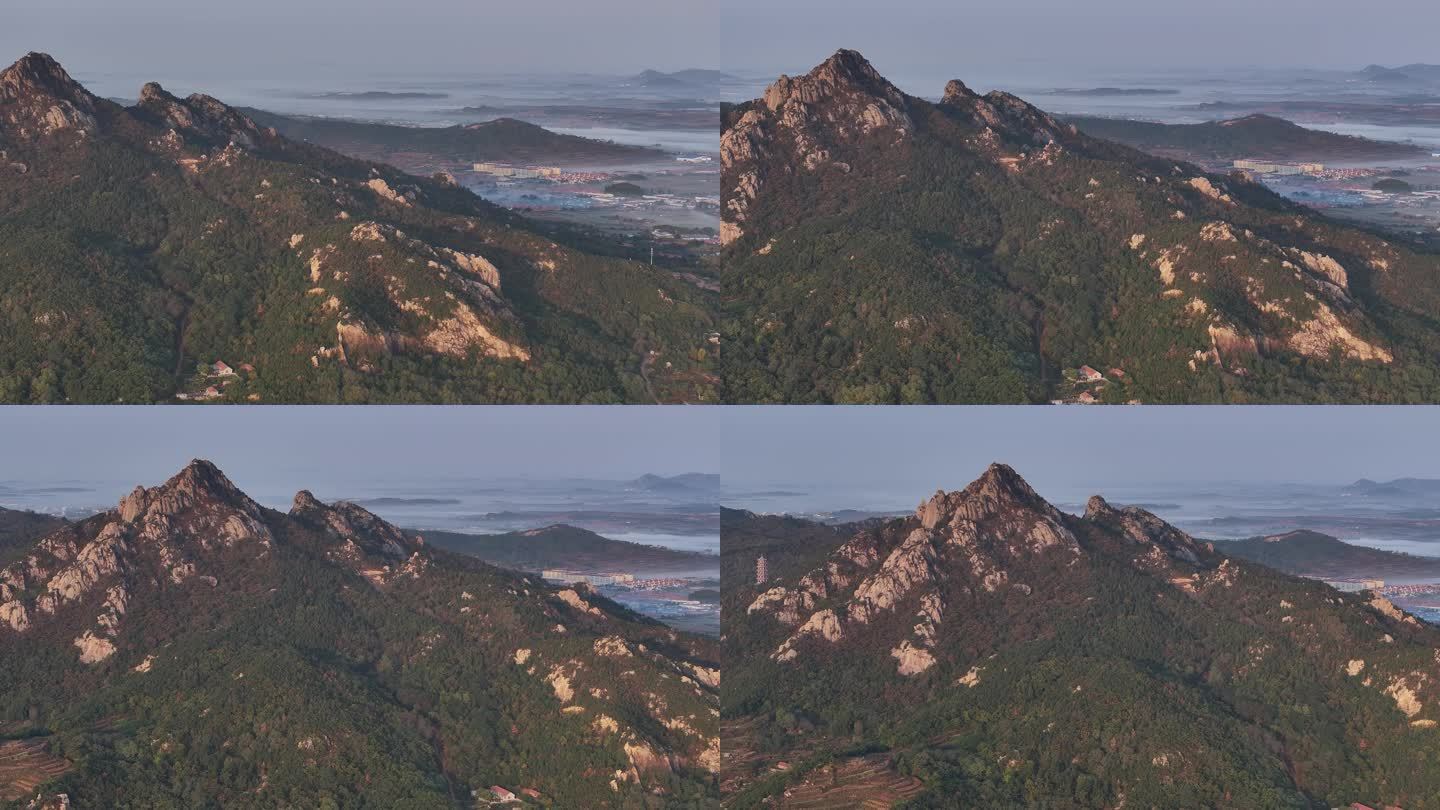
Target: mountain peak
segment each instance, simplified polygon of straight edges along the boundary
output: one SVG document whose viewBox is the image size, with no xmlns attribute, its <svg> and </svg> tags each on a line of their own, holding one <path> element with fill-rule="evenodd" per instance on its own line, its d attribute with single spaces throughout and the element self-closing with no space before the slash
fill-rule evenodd
<svg viewBox="0 0 1440 810">
<path fill-rule="evenodd" d="M 1199 563 L 1206 548 L 1191 536 L 1146 510 L 1131 506 L 1117 508 L 1108 503 L 1102 496 L 1094 495 L 1088 501 L 1084 519 L 1095 525 L 1118 531 L 1135 543 L 1142 545 L 1153 545 L 1172 557 L 1194 564 Z"/>
<path fill-rule="evenodd" d="M 120 501 L 119 510 L 123 521 L 131 522 L 144 515 L 154 512 L 171 515 L 199 506 L 219 506 L 247 513 L 253 517 L 259 514 L 259 507 L 237 487 L 211 461 L 196 459 L 161 485 L 151 488 L 138 487 Z"/>
<path fill-rule="evenodd" d="M 812 77 L 823 73 L 853 83 L 870 83 L 881 82 L 888 83 L 865 57 L 856 50 L 848 49 L 840 49 L 810 72 Z"/>
<path fill-rule="evenodd" d="M 793 100 L 802 104 L 812 104 L 827 98 L 863 96 L 885 101 L 898 108 L 904 104 L 904 94 L 886 79 L 858 51 L 842 49 L 801 77 L 782 75 L 766 90 L 764 102 L 773 111 L 777 111 Z"/>
<path fill-rule="evenodd" d="M 422 538 L 411 536 L 383 519 L 360 506 L 346 501 L 337 501 L 328 505 L 320 501 L 307 489 L 296 493 L 289 515 L 325 530 L 332 536 L 353 546 L 356 550 L 396 559 L 404 558 L 425 544 Z"/>
<path fill-rule="evenodd" d="M 1087 502 L 1085 517 L 1087 519 L 1098 519 L 1106 515 L 1117 511 L 1105 498 L 1097 494 L 1091 496 Z"/>
<path fill-rule="evenodd" d="M 938 491 L 917 509 L 917 516 L 927 529 L 947 522 L 956 515 L 971 521 L 1007 509 L 1034 509 L 1050 515 L 1055 510 L 1014 469 L 1004 463 L 992 463 L 982 475 L 961 490 L 953 492 Z"/>
<path fill-rule="evenodd" d="M 291 515 L 296 514 L 315 509 L 321 509 L 326 506 L 316 498 L 310 490 L 300 490 L 294 497 L 292 502 Z"/>
<path fill-rule="evenodd" d="M 142 86 L 138 99 L 140 105 L 175 102 L 180 101 L 177 97 L 165 90 L 159 82 L 148 82 Z"/>
<path fill-rule="evenodd" d="M 0 73 L 0 100 L 12 101 L 23 95 L 40 94 L 75 101 L 80 97 L 88 100 L 93 98 L 79 83 L 75 81 L 55 59 L 47 54 L 36 52 L 31 52 Z"/>
<path fill-rule="evenodd" d="M 31 52 L 0 73 L 0 128 L 13 125 L 21 136 L 33 134 L 47 135 L 60 130 L 71 129 L 84 132 L 93 131 L 96 127 L 95 115 L 100 101 L 71 77 L 58 62 L 47 54 Z"/>
<path fill-rule="evenodd" d="M 262 130 L 252 120 L 237 110 L 211 96 L 196 93 L 182 100 L 165 90 L 159 83 L 151 82 L 142 86 L 137 107 L 159 119 L 172 128 L 214 142 L 234 142 L 246 147 L 253 147 Z"/>
<path fill-rule="evenodd" d="M 1024 478 L 1010 466 L 1003 463 L 996 462 L 991 464 L 982 475 L 966 489 L 988 490 L 998 492 L 1005 492 L 1017 496 L 1031 499 L 1039 497 Z"/>
<path fill-rule="evenodd" d="M 195 492 L 227 497 L 240 493 L 239 489 L 234 485 L 214 463 L 203 459 L 193 459 L 179 472 L 165 483 L 161 488 L 179 488 Z"/>
<path fill-rule="evenodd" d="M 946 83 L 941 103 L 954 103 L 964 100 L 974 99 L 978 96 L 959 79 L 952 79 Z"/>
</svg>

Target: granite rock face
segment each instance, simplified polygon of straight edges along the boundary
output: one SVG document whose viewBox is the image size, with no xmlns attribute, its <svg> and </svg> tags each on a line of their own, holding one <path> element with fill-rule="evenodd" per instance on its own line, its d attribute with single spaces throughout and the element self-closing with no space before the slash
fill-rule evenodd
<svg viewBox="0 0 1440 810">
<path fill-rule="evenodd" d="M 0 74 L 0 131 L 8 132 L 21 139 L 37 138 L 70 131 L 85 136 L 98 130 L 98 118 L 107 107 L 117 106 L 93 96 L 70 77 L 68 73 L 53 59 L 46 54 L 30 53 Z"/>
<path fill-rule="evenodd" d="M 1088 556 L 1085 537 L 1094 531 L 1146 549 L 1135 557 L 1134 565 L 1152 570 L 1173 566 L 1204 571 L 1215 567 L 1213 550 L 1142 509 L 1113 507 L 1098 496 L 1091 499 L 1085 517 L 1067 516 L 1049 503 L 1009 466 L 995 463 L 963 490 L 938 492 L 918 506 L 913 516 L 863 531 L 836 550 L 825 564 L 789 584 L 779 583 L 755 598 L 747 613 L 773 616 L 778 623 L 795 628 L 771 655 L 776 661 L 794 662 L 808 651 L 838 645 L 854 637 L 877 633 L 888 640 L 898 673 L 908 676 L 925 672 L 937 663 L 936 651 L 945 631 L 947 613 L 966 600 L 1032 596 L 1035 587 L 1028 583 L 1048 567 L 1073 565 Z"/>
</svg>

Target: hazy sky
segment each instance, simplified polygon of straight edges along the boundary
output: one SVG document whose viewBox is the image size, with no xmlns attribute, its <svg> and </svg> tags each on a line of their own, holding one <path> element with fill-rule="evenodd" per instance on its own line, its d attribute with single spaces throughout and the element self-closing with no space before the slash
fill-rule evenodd
<svg viewBox="0 0 1440 810">
<path fill-rule="evenodd" d="M 1056 75 L 1057 70 L 1103 67 L 1214 67 L 1218 65 L 1303 66 L 1358 69 L 1369 63 L 1439 62 L 1440 3 L 1430 0 L 1034 0 L 786 0 L 726 0 L 721 23 L 728 67 L 751 66 L 764 75 L 780 71 L 803 72 L 841 46 L 859 50 L 893 79 L 1009 75 Z"/>
<path fill-rule="evenodd" d="M 717 431 L 703 409 L 625 406 L 507 407 L 126 407 L 94 407 L 12 407 L 0 409 L 0 482 L 116 481 L 124 488 L 161 483 L 195 457 L 213 461 L 242 489 L 289 492 L 304 488 L 331 493 L 357 481 L 411 480 L 430 476 L 629 479 L 646 473 L 718 472 Z"/>
<path fill-rule="evenodd" d="M 1344 484 L 1359 478 L 1440 477 L 1440 407 L 1213 406 L 1209 407 L 819 407 L 725 408 L 722 474 L 727 491 L 785 484 L 812 494 L 830 487 L 846 492 L 912 493 L 914 503 L 937 489 L 961 489 L 996 461 L 1011 465 L 1042 493 L 1102 493 L 1110 486 L 1226 481 Z M 855 507 L 870 508 L 878 504 L 856 502 Z"/>
<path fill-rule="evenodd" d="M 254 77 L 282 77 L 293 71 L 334 73 L 503 72 L 633 72 L 645 69 L 715 68 L 719 61 L 717 3 L 707 0 L 262 0 L 4 0 L 0 21 L 0 60 L 7 64 L 32 49 L 49 52 L 77 74 L 114 71 L 169 76 L 222 76 L 241 73 Z"/>
</svg>

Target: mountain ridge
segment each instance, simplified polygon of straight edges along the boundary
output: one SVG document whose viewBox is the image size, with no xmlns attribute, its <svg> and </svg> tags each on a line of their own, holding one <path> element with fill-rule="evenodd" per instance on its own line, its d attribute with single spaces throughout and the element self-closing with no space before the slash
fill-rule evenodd
<svg viewBox="0 0 1440 810">
<path fill-rule="evenodd" d="M 1096 495 L 1079 516 L 1057 511 L 1006 465 L 993 465 L 967 487 L 926 498 L 912 515 L 861 527 L 812 567 L 764 583 L 726 578 L 722 617 L 728 681 L 721 703 L 728 762 L 722 776 L 727 806 L 742 808 L 783 801 L 838 802 L 883 789 L 901 794 L 914 806 L 1020 807 L 1048 803 L 1075 807 L 1232 805 L 1302 807 L 1362 804 L 1433 807 L 1434 779 L 1421 764 L 1440 747 L 1434 735 L 1440 690 L 1431 673 L 1440 658 L 1440 633 L 1374 594 L 1349 594 L 1228 556 L 1140 508 L 1115 506 Z M 729 532 L 757 518 L 733 511 L 726 515 Z"/>
<path fill-rule="evenodd" d="M 11 305 L 0 317 L 8 327 L 0 369 L 0 402 L 151 402 L 175 399 L 283 402 L 458 400 L 475 402 L 680 401 L 706 397 L 709 362 L 680 344 L 702 345 L 711 319 L 707 294 L 659 269 L 590 252 L 594 236 L 538 225 L 467 192 L 447 176 L 421 178 L 288 139 L 208 95 L 177 98 L 152 82 L 132 108 L 92 96 L 49 57 L 30 55 L 0 74 L 1 287 Z M 83 363 L 81 345 L 105 347 L 97 358 Z M 241 373 L 218 376 L 207 368 L 219 361 Z"/>
<path fill-rule="evenodd" d="M 306 805 L 453 807 L 457 797 L 498 784 L 533 788 L 558 805 L 625 806 L 655 794 L 706 807 L 719 752 L 712 713 L 720 682 L 713 644 L 639 616 L 581 587 L 560 588 L 433 547 L 351 503 L 324 504 L 302 490 L 287 513 L 260 507 L 210 463 L 196 460 L 161 485 L 134 489 L 113 508 L 35 540 L 26 556 L 0 569 L 0 655 L 15 665 L 0 669 L 0 736 L 31 739 L 63 766 L 40 790 L 38 800 L 64 793 L 79 806 L 177 806 L 200 794 L 236 807 L 295 802 Z"/>
<path fill-rule="evenodd" d="M 1244 158 L 1270 158 L 1284 160 L 1354 159 L 1364 157 L 1421 157 L 1429 152 L 1416 145 L 1373 140 L 1309 129 L 1279 117 L 1259 113 L 1236 118 L 1193 124 L 1172 124 L 1123 118 L 1071 115 L 1063 118 L 1094 136 L 1121 143 L 1155 154 L 1186 159 L 1230 160 Z"/>
<path fill-rule="evenodd" d="M 803 77 L 780 76 L 761 98 L 726 108 L 722 141 L 722 205 L 726 268 L 724 396 L 730 402 L 947 403 L 1429 401 L 1438 379 L 1430 350 L 1440 339 L 1432 323 L 1440 304 L 1432 280 L 1440 258 L 1320 217 L 1239 176 L 1208 174 L 1199 167 L 1095 138 L 1006 92 L 978 95 L 954 79 L 938 103 L 901 93 L 855 51 L 840 51 Z M 1105 380 L 1092 391 L 1076 373 L 1083 366 L 1100 369 Z"/>
</svg>

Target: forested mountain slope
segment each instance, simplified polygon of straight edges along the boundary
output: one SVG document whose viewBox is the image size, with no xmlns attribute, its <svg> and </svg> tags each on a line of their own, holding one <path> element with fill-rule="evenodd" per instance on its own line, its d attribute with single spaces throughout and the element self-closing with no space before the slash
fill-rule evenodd
<svg viewBox="0 0 1440 810">
<path fill-rule="evenodd" d="M 859 531 L 806 573 L 764 583 L 726 579 L 724 627 L 726 686 L 722 697 L 727 807 L 787 806 L 786 794 L 817 801 L 880 785 L 909 799 L 904 807 L 1200 807 L 1303 808 L 1346 806 L 1353 802 L 1418 810 L 1440 807 L 1440 632 L 1373 594 L 1348 594 L 1222 554 L 1137 507 L 1115 507 L 1096 495 L 1078 518 L 1053 508 L 1006 465 L 994 465 L 962 491 L 938 492 L 909 516 Z"/>
<path fill-rule="evenodd" d="M 803 77 L 780 77 L 761 98 L 725 109 L 722 124 L 726 352 L 722 372 L 727 400 L 739 402 L 1028 402 L 1091 397 L 1107 402 L 1440 402 L 1440 259 L 1328 220 L 1239 177 L 1225 177 L 1094 138 L 1003 91 L 980 95 L 952 80 L 938 104 L 900 92 L 857 53 L 843 50 Z M 1086 381 L 1075 372 L 1088 365 L 1107 379 Z"/>
<path fill-rule="evenodd" d="M 1 768 L 0 801 L 66 794 L 75 807 L 458 807 L 472 805 L 471 793 L 502 785 L 538 807 L 704 807 L 716 804 L 718 653 L 711 641 L 670 630 L 582 589 L 561 589 L 432 547 L 351 503 L 324 504 L 302 491 L 287 514 L 260 507 L 207 462 L 196 461 L 161 486 L 137 489 L 113 509 L 45 536 L 0 572 L 0 743 L 20 745 L 42 776 Z"/>
<path fill-rule="evenodd" d="M 609 402 L 698 401 L 709 397 L 714 383 L 703 348 L 713 324 L 707 294 L 649 265 L 600 257 L 537 232 L 526 220 L 476 198 L 444 176 L 423 179 L 285 138 L 208 95 L 179 99 L 150 83 L 128 109 L 87 92 L 48 56 L 31 53 L 0 75 L 0 402 L 154 402 L 187 392 L 231 402 Z M 216 375 L 209 367 L 218 361 L 237 373 Z"/>
</svg>

